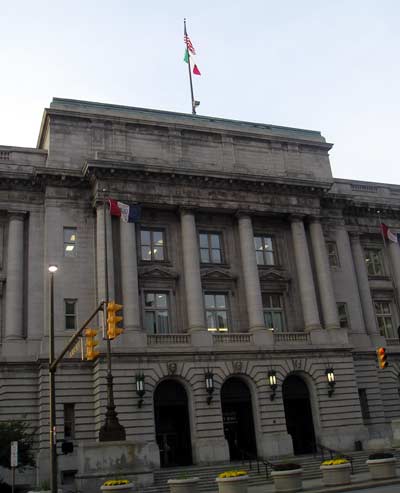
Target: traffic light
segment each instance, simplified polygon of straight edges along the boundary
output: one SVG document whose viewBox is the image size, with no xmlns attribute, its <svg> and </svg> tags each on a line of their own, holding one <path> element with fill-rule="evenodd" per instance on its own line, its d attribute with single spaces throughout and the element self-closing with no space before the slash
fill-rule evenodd
<svg viewBox="0 0 400 493">
<path fill-rule="evenodd" d="M 116 315 L 116 312 L 120 311 L 123 306 L 118 304 L 113 301 L 107 303 L 107 335 L 108 339 L 114 339 L 125 331 L 123 330 L 125 329 L 117 327 L 117 324 L 123 320 L 123 317 Z"/>
<path fill-rule="evenodd" d="M 87 360 L 90 361 L 95 359 L 100 355 L 99 351 L 96 351 L 95 348 L 98 344 L 98 342 L 95 338 L 98 332 L 98 330 L 89 328 L 86 328 L 84 333 L 85 335 L 86 357 Z"/>
<path fill-rule="evenodd" d="M 377 355 L 379 367 L 382 369 L 385 369 L 388 365 L 386 351 L 387 350 L 383 347 L 381 347 L 377 349 Z"/>
<path fill-rule="evenodd" d="M 74 447 L 74 443 L 66 440 L 63 440 L 61 444 L 61 450 L 63 454 L 66 454 L 73 453 Z"/>
</svg>

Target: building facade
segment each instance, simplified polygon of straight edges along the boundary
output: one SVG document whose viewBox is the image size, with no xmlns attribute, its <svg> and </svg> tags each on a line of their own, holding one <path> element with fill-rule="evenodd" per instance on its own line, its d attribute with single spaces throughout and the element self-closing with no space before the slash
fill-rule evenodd
<svg viewBox="0 0 400 493">
<path fill-rule="evenodd" d="M 331 147 L 319 132 L 246 122 L 55 98 L 44 113 L 36 149 L 0 146 L 0 420 L 24 419 L 37 429 L 38 478 L 48 478 L 49 403 L 48 384 L 49 281 L 48 265 L 56 263 L 59 269 L 54 276 L 56 353 L 60 353 L 68 340 L 107 295 L 123 305 L 124 333 L 112 342 L 114 389 L 118 417 L 135 449 L 135 459 L 145 472 L 176 465 L 211 463 L 236 459 L 245 453 L 266 458 L 309 453 L 322 445 L 339 451 L 388 447 L 396 442 L 399 407 L 399 327 L 400 244 L 382 239 L 380 222 L 400 231 L 400 186 L 332 178 L 328 152 Z M 80 473 L 79 450 L 97 440 L 107 407 L 105 343 L 100 343 L 101 356 L 94 361 L 82 361 L 78 350 L 66 356 L 56 374 L 58 438 L 74 441 L 74 453 L 58 458 L 62 482 Z M 141 214 L 133 223 L 110 215 L 102 204 L 109 199 L 136 205 Z M 376 347 L 387 347 L 389 366 L 384 370 L 377 368 Z M 137 396 L 136 379 L 144 378 L 144 396 Z M 335 384 L 328 384 L 328 375 L 334 375 Z"/>
</svg>

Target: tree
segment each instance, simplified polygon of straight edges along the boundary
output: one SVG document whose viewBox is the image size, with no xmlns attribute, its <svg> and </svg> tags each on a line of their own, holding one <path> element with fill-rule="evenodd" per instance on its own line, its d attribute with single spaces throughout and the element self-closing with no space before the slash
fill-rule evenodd
<svg viewBox="0 0 400 493">
<path fill-rule="evenodd" d="M 12 441 L 18 441 L 18 463 L 19 467 L 36 466 L 32 449 L 34 440 L 35 430 L 29 430 L 28 424 L 26 422 L 18 420 L 14 420 L 12 421 L 0 422 L 0 466 L 7 468 L 10 468 L 10 449 Z"/>
</svg>

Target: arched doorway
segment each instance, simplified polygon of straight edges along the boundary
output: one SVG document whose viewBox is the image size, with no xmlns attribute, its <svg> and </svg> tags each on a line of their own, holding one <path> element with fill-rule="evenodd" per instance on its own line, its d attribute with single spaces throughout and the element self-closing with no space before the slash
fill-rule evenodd
<svg viewBox="0 0 400 493">
<path fill-rule="evenodd" d="M 240 378 L 232 377 L 223 384 L 221 391 L 221 400 L 225 438 L 228 442 L 230 455 L 230 460 L 237 460 L 243 458 L 243 452 L 257 455 L 257 450 L 255 437 L 251 395 L 248 386 Z"/>
<path fill-rule="evenodd" d="M 287 430 L 292 438 L 294 453 L 296 455 L 311 453 L 315 451 L 315 436 L 313 420 L 310 402 L 309 392 L 306 384 L 302 378 L 296 375 L 290 375 L 284 380 L 282 388 L 285 414 Z"/>
<path fill-rule="evenodd" d="M 156 440 L 160 450 L 160 459 L 161 467 L 167 467 L 188 465 L 192 464 L 192 454 L 187 396 L 184 388 L 180 383 L 175 380 L 165 380 L 158 385 L 154 394 L 155 423 L 156 429 Z"/>
</svg>

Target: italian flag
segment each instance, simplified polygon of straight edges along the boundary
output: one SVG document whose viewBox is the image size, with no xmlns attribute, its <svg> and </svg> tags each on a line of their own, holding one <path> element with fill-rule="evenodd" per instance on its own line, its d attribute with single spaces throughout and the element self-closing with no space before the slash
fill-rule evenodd
<svg viewBox="0 0 400 493">
<path fill-rule="evenodd" d="M 184 57 L 184 61 L 189 64 L 191 59 L 192 70 L 193 74 L 198 75 L 200 76 L 201 74 L 195 60 L 195 51 L 191 42 L 188 36 L 186 35 L 185 34 L 185 39 L 186 47 Z M 189 53 L 190 50 L 190 55 Z"/>
</svg>

